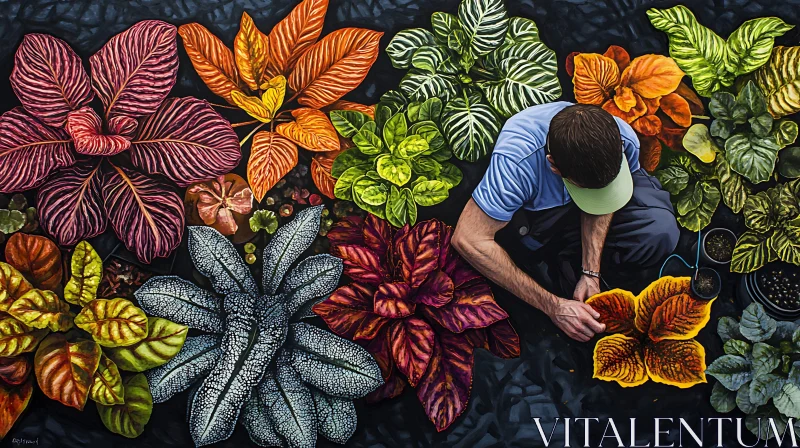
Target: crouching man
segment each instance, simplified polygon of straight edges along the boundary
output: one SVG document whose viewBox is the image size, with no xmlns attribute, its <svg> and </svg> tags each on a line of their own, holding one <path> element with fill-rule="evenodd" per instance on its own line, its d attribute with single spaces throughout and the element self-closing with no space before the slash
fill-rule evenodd
<svg viewBox="0 0 800 448">
<path fill-rule="evenodd" d="M 558 102 L 528 108 L 508 120 L 500 134 L 488 169 L 459 218 L 452 242 L 461 255 L 485 276 L 523 300 L 546 313 L 560 329 L 576 340 L 586 341 L 605 328 L 596 320 L 600 316 L 583 301 L 600 291 L 602 270 L 639 269 L 658 264 L 676 248 L 679 233 L 669 195 L 656 180 L 639 167 L 639 141 L 630 125 L 596 106 Z M 514 262 L 509 253 L 523 252 L 531 259 L 548 248 L 556 254 L 547 261 L 554 267 L 561 289 L 570 300 L 547 291 Z M 513 235 L 511 242 L 502 247 L 495 239 L 496 233 L 505 228 L 503 234 Z"/>
</svg>

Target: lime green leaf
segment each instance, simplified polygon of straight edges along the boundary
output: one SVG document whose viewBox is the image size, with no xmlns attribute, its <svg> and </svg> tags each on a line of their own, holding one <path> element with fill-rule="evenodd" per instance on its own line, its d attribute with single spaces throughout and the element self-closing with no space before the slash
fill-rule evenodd
<svg viewBox="0 0 800 448">
<path fill-rule="evenodd" d="M 397 113 L 388 120 L 384 126 L 382 131 L 383 138 L 389 147 L 400 144 L 406 137 L 408 133 L 408 126 L 406 118 L 403 113 Z"/>
<path fill-rule="evenodd" d="M 372 206 L 379 206 L 385 204 L 387 199 L 388 193 L 387 187 L 383 183 L 378 185 L 373 185 L 366 188 L 360 196 L 361 200 L 368 204 Z"/>
<path fill-rule="evenodd" d="M 412 160 L 412 171 L 416 174 L 429 177 L 430 178 L 435 178 L 439 177 L 443 166 L 437 161 L 430 157 L 420 157 L 420 158 Z"/>
<path fill-rule="evenodd" d="M 64 299 L 68 302 L 76 305 L 83 306 L 95 299 L 97 294 L 97 290 L 101 280 L 103 268 L 102 261 L 99 255 L 91 245 L 85 241 L 81 241 L 76 246 L 71 261 L 71 277 L 64 289 Z"/>
<path fill-rule="evenodd" d="M 365 169 L 359 166 L 355 166 L 348 169 L 342 174 L 338 178 L 334 188 L 334 194 L 336 198 L 344 200 L 353 200 L 353 195 L 352 190 L 354 182 L 366 173 Z"/>
<path fill-rule="evenodd" d="M 441 164 L 441 168 L 439 176 L 442 181 L 448 184 L 448 188 L 453 188 L 458 185 L 459 185 L 463 178 L 463 174 L 459 168 L 453 164 L 448 162 L 446 162 Z"/>
<path fill-rule="evenodd" d="M 708 226 L 713 215 L 720 201 L 720 193 L 717 187 L 707 182 L 700 182 L 689 186 L 681 193 L 677 206 L 680 215 L 677 219 L 681 225 L 691 231 L 696 232 Z M 687 200 L 688 195 L 692 197 Z M 683 200 L 687 201 L 682 204 Z"/>
<path fill-rule="evenodd" d="M 100 361 L 97 370 L 95 371 L 89 391 L 89 398 L 100 404 L 109 406 L 124 403 L 124 391 L 122 378 L 116 365 L 108 357 L 101 353 Z"/>
<path fill-rule="evenodd" d="M 798 134 L 798 125 L 796 122 L 786 119 L 782 119 L 774 126 L 773 133 L 776 142 L 779 147 L 783 148 L 794 143 L 796 141 Z"/>
<path fill-rule="evenodd" d="M 384 206 L 373 206 L 365 202 L 362 198 L 367 189 L 373 186 L 379 186 L 383 184 L 382 180 L 373 179 L 366 175 L 362 175 L 354 180 L 352 188 L 352 200 L 362 209 L 385 220 L 384 210 Z"/>
<path fill-rule="evenodd" d="M 389 181 L 398 186 L 404 186 L 411 178 L 411 166 L 407 161 L 400 158 L 386 154 L 379 157 L 376 161 L 376 169 L 381 178 Z"/>
<path fill-rule="evenodd" d="M 417 135 L 410 135 L 401 141 L 397 147 L 396 153 L 399 157 L 407 159 L 409 158 L 413 158 L 428 151 L 429 147 L 427 140 L 423 136 Z"/>
<path fill-rule="evenodd" d="M 771 258 L 772 250 L 767 235 L 760 233 L 751 231 L 747 231 L 740 236 L 733 252 L 731 264 L 731 272 L 740 273 L 748 273 L 759 269 L 765 265 Z"/>
<path fill-rule="evenodd" d="M 269 234 L 273 234 L 277 230 L 278 224 L 278 219 L 274 212 L 267 210 L 256 210 L 249 220 L 249 226 L 253 232 L 257 232 L 263 229 Z"/>
<path fill-rule="evenodd" d="M 352 137 L 353 142 L 359 151 L 365 155 L 375 155 L 381 153 L 383 147 L 383 143 L 378 135 L 367 129 L 362 129 Z"/>
<path fill-rule="evenodd" d="M 73 327 L 72 316 L 67 303 L 61 300 L 56 294 L 51 291 L 44 291 L 36 289 L 31 289 L 14 301 L 6 312 L 23 323 L 33 328 L 42 329 L 48 328 L 52 331 L 66 331 Z"/>
<path fill-rule="evenodd" d="M 151 316 L 148 320 L 148 332 L 146 337 L 133 345 L 121 347 L 110 347 L 104 348 L 104 352 L 121 370 L 140 372 L 157 367 L 167 362 L 180 351 L 187 335 L 188 327 L 174 323 L 166 319 Z"/>
<path fill-rule="evenodd" d="M 331 175 L 335 178 L 339 178 L 349 168 L 358 166 L 366 170 L 372 166 L 373 160 L 363 154 L 359 148 L 349 148 L 338 155 L 332 164 Z"/>
<path fill-rule="evenodd" d="M 727 41 L 726 64 L 727 71 L 739 75 L 750 73 L 762 66 L 769 60 L 774 43 L 774 38 L 782 35 L 794 27 L 787 24 L 782 20 L 776 17 L 764 17 L 746 21 L 730 35 Z"/>
<path fill-rule="evenodd" d="M 408 188 L 404 188 L 400 190 L 395 186 L 391 185 L 388 199 L 386 205 L 386 219 L 393 225 L 400 228 L 406 224 L 414 225 L 417 217 L 417 210 L 412 191 Z"/>
<path fill-rule="evenodd" d="M 442 202 L 448 198 L 448 187 L 444 182 L 437 180 L 429 180 L 415 185 L 412 192 L 414 201 L 418 204 L 424 206 L 431 206 Z"/>
<path fill-rule="evenodd" d="M 725 157 L 717 156 L 715 164 L 715 170 L 719 183 L 723 202 L 735 213 L 739 213 L 743 208 L 749 193 L 749 189 L 748 185 L 744 180 L 743 176 L 733 171 Z"/>
<path fill-rule="evenodd" d="M 149 421 L 152 412 L 153 404 L 152 398 L 146 377 L 142 374 L 137 374 L 126 379 L 123 384 L 124 388 L 124 404 L 117 404 L 109 406 L 97 402 L 97 408 L 102 422 L 110 431 L 128 438 L 135 438 L 142 434 L 146 425 Z"/>
</svg>

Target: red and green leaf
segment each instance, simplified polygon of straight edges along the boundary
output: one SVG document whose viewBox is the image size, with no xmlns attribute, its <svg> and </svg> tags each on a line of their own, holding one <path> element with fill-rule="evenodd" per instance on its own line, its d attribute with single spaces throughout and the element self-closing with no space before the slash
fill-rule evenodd
<svg viewBox="0 0 800 448">
<path fill-rule="evenodd" d="M 453 300 L 440 308 L 424 307 L 423 312 L 425 316 L 433 320 L 452 332 L 459 333 L 469 329 L 484 328 L 508 317 L 507 313 L 496 303 L 490 288 L 487 283 L 476 283 L 468 287 L 455 290 Z"/>
<path fill-rule="evenodd" d="M 338 335 L 351 339 L 373 339 L 379 331 L 390 320 L 377 315 L 373 310 L 373 299 L 374 289 L 370 287 L 365 287 L 353 284 L 348 286 L 340 287 L 326 299 L 313 307 L 314 313 L 321 317 L 332 331 Z"/>
<path fill-rule="evenodd" d="M 38 383 L 43 393 L 50 398 L 82 411 L 87 400 L 90 387 L 93 381 L 93 376 L 98 367 L 101 354 L 101 347 L 92 340 L 79 340 L 72 342 L 67 339 L 65 335 L 58 333 L 53 333 L 43 340 L 35 355 L 35 372 Z"/>
<path fill-rule="evenodd" d="M 430 220 L 418 224 L 404 237 L 398 242 L 398 255 L 403 278 L 413 288 L 419 287 L 426 279 L 428 275 L 438 267 L 440 251 L 440 237 L 444 224 L 437 220 Z"/>
<path fill-rule="evenodd" d="M 61 254 L 56 244 L 46 237 L 21 233 L 15 233 L 9 239 L 5 249 L 5 257 L 7 262 L 14 267 L 36 288 L 47 290 L 56 290 L 61 284 L 63 273 Z"/>
<path fill-rule="evenodd" d="M 410 317 L 393 322 L 389 329 L 388 335 L 393 358 L 396 366 L 406 377 L 412 387 L 416 386 L 427 369 L 432 356 L 435 333 L 433 328 L 425 321 L 416 317 Z"/>
</svg>

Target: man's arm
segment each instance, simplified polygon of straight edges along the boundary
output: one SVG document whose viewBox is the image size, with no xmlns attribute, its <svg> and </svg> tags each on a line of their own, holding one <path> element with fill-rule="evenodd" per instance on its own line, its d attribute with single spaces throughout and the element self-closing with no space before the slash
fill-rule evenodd
<svg viewBox="0 0 800 448">
<path fill-rule="evenodd" d="M 584 269 L 600 273 L 601 257 L 604 243 L 609 230 L 613 214 L 599 215 L 592 215 L 585 213 L 581 213 L 582 264 Z M 586 275 L 581 275 L 572 297 L 576 300 L 584 301 L 590 297 L 600 292 L 600 279 Z"/>
<path fill-rule="evenodd" d="M 605 326 L 596 321 L 600 315 L 589 306 L 579 301 L 566 300 L 549 293 L 519 268 L 515 264 L 505 250 L 497 244 L 494 238 L 496 232 L 506 226 L 507 222 L 498 221 L 488 216 L 471 198 L 460 217 L 452 239 L 453 246 L 468 262 L 486 277 L 523 300 L 546 313 L 560 329 L 576 340 L 587 341 L 597 333 L 605 330 Z"/>
</svg>

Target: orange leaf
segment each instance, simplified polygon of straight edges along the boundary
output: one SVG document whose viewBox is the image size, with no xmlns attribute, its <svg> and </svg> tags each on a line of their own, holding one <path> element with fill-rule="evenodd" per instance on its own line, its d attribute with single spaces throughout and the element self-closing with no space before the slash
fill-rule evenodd
<svg viewBox="0 0 800 448">
<path fill-rule="evenodd" d="M 660 107 L 661 97 L 658 97 L 650 99 L 642 99 L 647 107 L 646 115 L 653 115 L 657 113 Z"/>
<path fill-rule="evenodd" d="M 611 333 L 622 333 L 627 335 L 631 335 L 635 329 L 633 322 L 635 317 L 635 298 L 632 293 L 621 289 L 615 289 L 592 296 L 585 302 L 601 315 L 598 321 L 606 325 L 606 332 Z"/>
<path fill-rule="evenodd" d="M 646 344 L 644 356 L 648 375 L 656 382 L 683 388 L 687 388 L 702 383 L 707 383 L 705 373 L 706 368 L 704 347 L 698 342 L 692 339 L 684 341 L 665 340 L 654 344 Z"/>
<path fill-rule="evenodd" d="M 582 53 L 578 52 L 572 52 L 566 57 L 565 62 L 565 70 L 568 75 L 568 76 L 572 77 L 574 74 L 574 57 Z"/>
<path fill-rule="evenodd" d="M 666 95 L 676 90 L 684 75 L 673 59 L 665 56 L 651 54 L 635 58 L 622 74 L 620 84 L 629 87 L 644 98 L 653 98 Z"/>
<path fill-rule="evenodd" d="M 348 101 L 344 100 L 338 100 L 333 103 L 327 106 L 322 109 L 323 111 L 328 112 L 335 110 L 348 110 L 355 111 L 363 113 L 367 115 L 372 119 L 374 118 L 375 105 L 369 106 L 358 103 Z"/>
<path fill-rule="evenodd" d="M 637 119 L 631 123 L 631 127 L 638 133 L 645 136 L 653 136 L 658 135 L 661 131 L 662 126 L 661 121 L 656 115 L 646 115 Z"/>
<path fill-rule="evenodd" d="M 5 312 L 14 301 L 33 288 L 33 287 L 16 268 L 6 263 L 0 262 L 0 311 Z"/>
<path fill-rule="evenodd" d="M 703 115 L 705 112 L 704 106 L 702 102 L 696 93 L 684 83 L 682 81 L 677 88 L 674 93 L 675 93 L 683 97 L 689 103 L 692 114 L 697 115 Z"/>
<path fill-rule="evenodd" d="M 626 87 L 618 86 L 615 90 L 615 94 L 613 99 L 617 107 L 623 112 L 627 113 L 639 103 L 639 96 L 633 92 L 630 88 Z"/>
<path fill-rule="evenodd" d="M 619 69 L 614 61 L 609 58 L 598 54 L 590 53 L 583 53 L 575 56 L 574 61 L 574 73 L 573 80 L 575 97 L 577 102 L 584 104 L 589 104 L 600 105 L 610 97 L 610 93 L 619 83 Z"/>
<path fill-rule="evenodd" d="M 13 386 L 0 382 L 0 439 L 5 437 L 29 403 L 33 390 L 32 383 L 32 379 L 30 379 L 20 386 Z"/>
<path fill-rule="evenodd" d="M 631 387 L 644 384 L 648 379 L 642 352 L 642 345 L 637 339 L 620 334 L 615 334 L 603 338 L 598 341 L 594 349 L 594 372 L 593 377 L 606 381 L 616 381 L 623 387 Z"/>
<path fill-rule="evenodd" d="M 332 152 L 320 153 L 314 156 L 311 163 L 311 175 L 315 184 L 321 193 L 331 199 L 335 199 L 334 192 L 334 188 L 337 180 L 331 175 L 331 170 L 333 162 L 341 151 Z"/>
<path fill-rule="evenodd" d="M 661 98 L 660 105 L 665 114 L 671 118 L 678 126 L 685 127 L 691 126 L 692 118 L 692 113 L 688 101 L 681 96 L 675 93 L 671 93 Z"/>
<path fill-rule="evenodd" d="M 653 282 L 637 296 L 637 309 L 635 321 L 635 325 L 638 330 L 643 333 L 648 333 L 653 316 L 657 308 L 669 298 L 677 295 L 690 293 L 690 277 L 677 277 L 665 276 Z"/>
<path fill-rule="evenodd" d="M 662 120 L 662 130 L 658 137 L 659 140 L 665 145 L 671 149 L 676 151 L 684 149 L 682 142 L 683 138 L 688 130 L 688 128 L 669 127 L 669 125 Z"/>
<path fill-rule="evenodd" d="M 274 132 L 261 131 L 255 134 L 251 148 L 251 153 L 247 168 L 248 181 L 256 199 L 259 203 L 270 189 L 293 168 L 298 164 L 298 151 L 295 143 Z"/>
<path fill-rule="evenodd" d="M 660 161 L 661 151 L 662 150 L 660 141 L 656 137 L 640 136 L 639 138 L 640 146 L 639 161 L 642 168 L 649 172 L 653 172 L 657 167 Z"/>
<path fill-rule="evenodd" d="M 243 12 L 240 23 L 240 29 L 235 38 L 234 43 L 235 61 L 238 68 L 240 77 L 248 86 L 252 91 L 257 91 L 262 82 L 267 65 L 269 56 L 269 42 L 268 37 L 258 30 L 251 17 L 245 12 Z"/>
<path fill-rule="evenodd" d="M 687 340 L 695 337 L 710 319 L 710 311 L 713 300 L 698 300 L 693 298 L 688 294 L 684 293 L 669 298 L 656 308 L 651 321 L 649 336 L 652 341 L 657 342 L 664 340 Z"/>
<path fill-rule="evenodd" d="M 602 108 L 613 115 L 622 119 L 627 123 L 630 123 L 643 116 L 647 112 L 647 107 L 643 100 L 640 96 L 636 95 L 637 104 L 628 112 L 625 112 L 620 109 L 613 100 L 610 99 L 604 103 L 603 102 Z"/>
<path fill-rule="evenodd" d="M 294 67 L 300 55 L 316 42 L 321 32 L 329 0 L 305 0 L 294 8 L 291 13 L 276 25 L 272 30 L 269 36 L 271 62 L 277 74 L 286 74 Z"/>
<path fill-rule="evenodd" d="M 615 61 L 620 71 L 624 70 L 630 63 L 631 61 L 630 57 L 627 51 L 623 48 L 615 45 L 611 45 L 606 51 L 603 56 L 607 57 Z"/>
<path fill-rule="evenodd" d="M 78 340 L 70 343 L 63 334 L 53 333 L 43 340 L 35 355 L 34 361 L 36 378 L 43 393 L 50 398 L 82 411 L 87 399 L 93 376 L 99 364 L 101 353 L 100 345 L 91 340 Z"/>
<path fill-rule="evenodd" d="M 277 126 L 277 132 L 287 138 L 304 148 L 313 151 L 336 151 L 340 149 L 338 135 L 330 120 L 326 114 L 318 110 L 307 108 L 300 108 L 292 111 L 295 121 L 281 124 Z"/>
<path fill-rule="evenodd" d="M 229 104 L 234 104 L 230 96 L 230 92 L 240 90 L 238 83 L 239 78 L 235 63 L 233 53 L 220 40 L 204 27 L 196 22 L 178 27 L 178 31 L 183 40 L 184 47 L 196 71 L 200 77 L 213 93 L 225 99 Z"/>
<path fill-rule="evenodd" d="M 60 251 L 54 242 L 46 237 L 16 233 L 9 238 L 5 251 L 6 262 L 13 266 L 37 289 L 56 290 L 61 284 L 63 274 Z"/>
<path fill-rule="evenodd" d="M 362 82 L 378 55 L 380 38 L 384 33 L 358 28 L 342 28 L 331 33 L 307 50 L 299 59 L 289 78 L 289 87 L 299 93 L 298 102 L 303 105 L 317 109 L 332 103 L 356 87 Z"/>
</svg>

